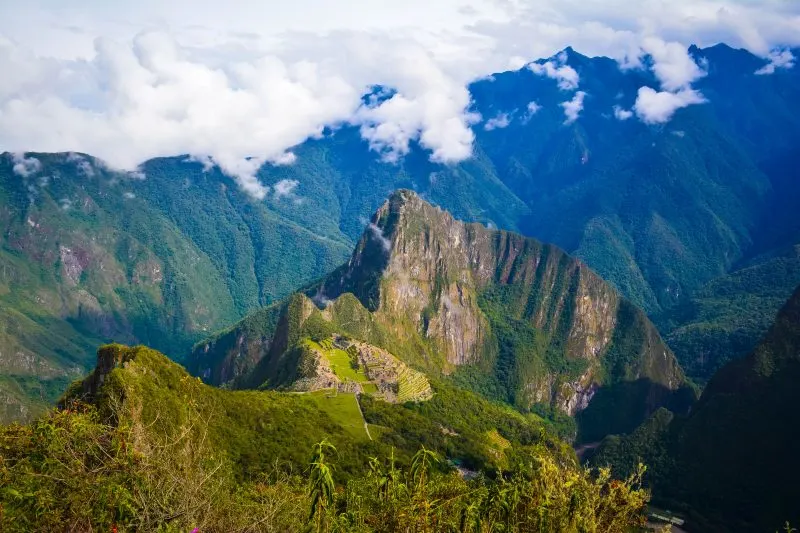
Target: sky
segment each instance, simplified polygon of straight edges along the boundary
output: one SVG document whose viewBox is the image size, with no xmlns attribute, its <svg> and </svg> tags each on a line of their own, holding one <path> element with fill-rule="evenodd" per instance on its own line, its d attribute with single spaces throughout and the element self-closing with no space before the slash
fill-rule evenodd
<svg viewBox="0 0 800 533">
<path fill-rule="evenodd" d="M 97 156 L 115 168 L 132 171 L 151 157 L 189 154 L 228 173 L 256 198 L 287 193 L 261 184 L 254 175 L 262 163 L 293 164 L 292 147 L 329 129 L 348 124 L 359 127 L 363 138 L 388 163 L 399 160 L 417 140 L 434 161 L 449 164 L 471 157 L 474 128 L 495 129 L 507 123 L 502 117 L 480 117 L 470 110 L 468 83 L 495 72 L 526 67 L 553 80 L 564 93 L 565 126 L 580 120 L 584 96 L 577 73 L 556 53 L 569 45 L 588 56 L 603 55 L 616 59 L 622 68 L 641 68 L 641 56 L 650 54 L 657 86 L 640 88 L 633 108 L 612 110 L 616 118 L 654 124 L 668 122 L 677 109 L 706 101 L 691 85 L 706 73 L 686 52 L 689 45 L 709 46 L 721 42 L 746 49 L 766 59 L 758 75 L 770 75 L 780 68 L 794 68 L 795 60 L 788 48 L 800 46 L 800 0 L 406 0 L 402 2 L 383 0 L 229 0 L 115 1 L 0 0 L 0 152 L 77 151 Z M 395 94 L 365 106 L 362 97 L 375 84 L 394 88 Z M 537 58 L 553 58 L 539 65 L 524 67 Z"/>
</svg>

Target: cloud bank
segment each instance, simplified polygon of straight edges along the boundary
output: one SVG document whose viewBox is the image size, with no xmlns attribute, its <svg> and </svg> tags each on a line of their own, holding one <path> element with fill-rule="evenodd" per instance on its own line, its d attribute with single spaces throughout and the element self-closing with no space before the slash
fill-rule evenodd
<svg viewBox="0 0 800 533">
<path fill-rule="evenodd" d="M 378 3 L 365 0 L 348 0 L 347 8 L 318 0 L 302 0 L 281 4 L 236 0 L 203 2 L 143 0 L 132 5 L 91 1 L 70 8 L 54 0 L 32 0 L 23 4 L 0 6 L 0 151 L 76 151 L 98 156 L 115 168 L 135 172 L 139 164 L 152 157 L 188 154 L 208 167 L 217 165 L 255 198 L 284 194 L 259 182 L 255 173 L 264 163 L 293 164 L 292 147 L 344 125 L 356 126 L 369 146 L 388 163 L 399 161 L 418 142 L 434 161 L 449 165 L 470 157 L 478 117 L 472 112 L 468 84 L 491 73 L 526 65 L 533 73 L 553 79 L 561 91 L 574 92 L 562 105 L 567 124 L 579 118 L 584 100 L 577 71 L 559 51 L 570 45 L 586 55 L 608 55 L 625 68 L 651 68 L 660 86 L 640 88 L 633 109 L 614 111 L 618 119 L 636 118 L 651 125 L 668 121 L 678 109 L 706 101 L 691 85 L 706 74 L 704 65 L 697 64 L 686 51 L 690 43 L 706 46 L 722 41 L 748 49 L 766 60 L 758 74 L 767 75 L 795 65 L 789 47 L 800 45 L 800 6 L 797 2 L 721 0 L 630 1 L 626 0 L 476 0 L 467 10 L 461 1 Z M 394 90 L 381 98 L 364 100 L 377 84 Z M 14 163 L 18 175 L 35 171 L 24 157 Z M 501 115 L 483 123 L 488 130 L 505 124 Z M 527 121 L 540 107 L 530 104 L 519 120 Z M 551 60 L 529 63 L 540 56 Z"/>
<path fill-rule="evenodd" d="M 704 103 L 706 99 L 702 94 L 691 88 L 691 84 L 708 73 L 695 62 L 684 46 L 676 42 L 666 42 L 656 37 L 647 37 L 642 44 L 642 50 L 653 61 L 652 70 L 661 85 L 662 91 L 657 91 L 647 86 L 639 88 L 634 108 L 636 114 L 645 124 L 659 124 L 669 121 L 677 110 L 691 105 Z"/>
</svg>

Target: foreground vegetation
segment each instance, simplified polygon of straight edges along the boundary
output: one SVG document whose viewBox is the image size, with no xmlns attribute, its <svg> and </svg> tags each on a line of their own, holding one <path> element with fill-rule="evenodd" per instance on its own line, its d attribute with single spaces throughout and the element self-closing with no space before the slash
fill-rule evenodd
<svg viewBox="0 0 800 533">
<path fill-rule="evenodd" d="M 231 462 L 212 453 L 203 427 L 168 435 L 125 424 L 114 425 L 102 422 L 99 411 L 93 406 L 74 404 L 68 409 L 52 411 L 29 426 L 13 425 L 0 428 L 0 529 L 4 531 L 191 531 L 347 531 L 624 531 L 643 523 L 643 510 L 649 495 L 639 487 L 643 468 L 624 481 L 611 480 L 609 470 L 590 472 L 541 450 L 531 449 L 520 455 L 513 470 L 465 479 L 456 472 L 442 469 L 444 458 L 422 447 L 405 469 L 393 457 L 363 457 L 364 472 L 343 485 L 334 482 L 341 453 L 326 440 L 314 446 L 309 466 L 296 472 L 277 463 L 245 480 L 236 480 Z"/>
<path fill-rule="evenodd" d="M 353 395 L 338 395 L 349 402 L 330 401 L 322 394 L 297 394 L 268 391 L 230 391 L 207 386 L 152 349 L 111 345 L 100 349 L 95 373 L 71 386 L 59 405 L 30 424 L 0 426 L 0 531 L 216 531 L 613 531 L 626 531 L 642 522 L 648 493 L 639 487 L 644 469 L 638 469 L 624 481 L 613 480 L 608 469 L 584 471 L 568 446 L 556 439 L 543 421 L 439 383 L 430 401 L 397 405 L 366 396 L 360 399 L 370 434 L 365 433 Z"/>
</svg>

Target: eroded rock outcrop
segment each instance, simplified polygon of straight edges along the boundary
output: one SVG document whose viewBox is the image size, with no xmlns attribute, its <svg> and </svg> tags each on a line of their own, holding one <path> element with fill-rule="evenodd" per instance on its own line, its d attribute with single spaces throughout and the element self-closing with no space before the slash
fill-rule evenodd
<svg viewBox="0 0 800 533">
<path fill-rule="evenodd" d="M 482 392 L 491 390 L 495 397 L 526 411 L 535 404 L 549 404 L 573 416 L 587 409 L 599 394 L 609 406 L 595 411 L 601 417 L 619 401 L 634 404 L 624 424 L 636 424 L 687 384 L 683 372 L 647 317 L 586 266 L 558 248 L 511 232 L 493 230 L 478 224 L 463 223 L 409 191 L 396 191 L 373 216 L 348 263 L 284 302 L 253 315 L 227 332 L 203 344 L 191 359 L 196 373 L 211 383 L 227 383 L 240 388 L 286 388 L 298 383 L 303 389 L 340 386 L 343 382 L 318 354 L 311 357 L 301 341 L 308 338 L 317 343 L 336 335 L 383 351 L 410 367 Z M 611 395 L 617 385 L 636 382 L 637 386 Z M 607 432 L 619 429 L 615 421 Z"/>
<path fill-rule="evenodd" d="M 515 234 L 457 221 L 451 215 L 431 205 L 411 191 L 398 191 L 377 211 L 347 265 L 326 279 L 316 290 L 330 298 L 352 291 L 377 319 L 406 342 L 419 335 L 432 346 L 432 352 L 440 354 L 441 371 L 448 375 L 461 365 L 489 365 L 498 358 L 498 334 L 480 299 L 490 291 L 500 292 L 499 311 L 516 320 L 522 320 L 543 334 L 542 358 L 577 362 L 573 376 L 547 367 L 528 372 L 524 380 L 515 384 L 518 402 L 524 405 L 551 400 L 571 415 L 587 407 L 598 387 L 620 380 L 648 379 L 672 391 L 686 383 L 681 369 L 649 320 L 585 265 L 554 246 Z M 612 350 L 614 336 L 625 339 L 624 348 Z"/>
</svg>

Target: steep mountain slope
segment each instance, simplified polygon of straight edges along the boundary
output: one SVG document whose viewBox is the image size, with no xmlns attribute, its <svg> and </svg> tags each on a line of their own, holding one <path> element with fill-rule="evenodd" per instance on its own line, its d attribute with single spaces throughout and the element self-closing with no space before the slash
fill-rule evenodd
<svg viewBox="0 0 800 533">
<path fill-rule="evenodd" d="M 617 418 L 592 408 L 585 439 L 632 428 L 657 406 L 690 401 L 682 370 L 645 315 L 620 296 L 588 268 L 555 247 L 511 233 L 456 221 L 451 215 L 431 205 L 412 192 L 402 190 L 394 193 L 372 218 L 349 262 L 301 295 L 250 316 L 234 328 L 198 345 L 189 362 L 192 371 L 215 384 L 231 381 L 238 387 L 287 386 L 306 376 L 303 351 L 296 347 L 307 336 L 318 342 L 339 333 L 381 347 L 407 363 L 438 376 L 450 376 L 455 382 L 526 410 L 537 404 L 551 404 L 572 415 L 585 410 L 597 392 L 608 407 L 620 402 L 628 406 Z"/>
<path fill-rule="evenodd" d="M 736 271 L 711 281 L 695 291 L 689 299 L 658 317 L 656 322 L 687 373 L 704 382 L 729 361 L 741 358 L 753 350 L 775 319 L 778 311 L 800 284 L 800 246 L 792 246 L 753 259 Z"/>
<path fill-rule="evenodd" d="M 331 269 L 345 257 L 346 241 L 315 234 L 271 212 L 267 206 L 256 204 L 226 177 L 204 174 L 201 165 L 172 160 L 152 161 L 145 167 L 146 179 L 109 170 L 100 162 L 75 154 L 29 154 L 21 170 L 18 156 L 0 155 L 0 359 L 0 395 L 4 419 L 24 418 L 56 398 L 67 383 L 85 371 L 97 346 L 104 341 L 146 342 L 180 358 L 197 339 L 239 318 L 252 309 L 288 293 L 290 289 Z"/>
<path fill-rule="evenodd" d="M 607 58 L 587 58 L 570 49 L 547 60 L 576 70 L 579 86 L 569 89 L 527 67 L 471 83 L 474 110 L 485 118 L 475 129 L 474 157 L 457 165 L 436 165 L 416 143 L 400 162 L 383 162 L 352 126 L 332 130 L 295 148 L 295 164 L 263 167 L 258 177 L 272 192 L 261 202 L 252 201 L 220 170 L 179 157 L 147 161 L 138 174 L 113 173 L 88 156 L 32 154 L 0 157 L 0 226 L 2 230 L 0 293 L 4 293 L 0 396 L 13 416 L 52 400 L 71 374 L 84 367 L 101 341 L 147 342 L 179 358 L 203 333 L 231 323 L 251 310 L 281 299 L 299 285 L 328 272 L 347 257 L 369 216 L 394 189 L 407 186 L 461 218 L 520 232 L 553 243 L 581 259 L 664 326 L 690 374 L 703 382 L 715 366 L 709 345 L 717 343 L 719 331 L 733 331 L 738 354 L 755 344 L 768 320 L 740 328 L 736 298 L 729 300 L 717 279 L 800 242 L 800 193 L 796 147 L 800 139 L 800 70 L 780 69 L 768 77 L 754 74 L 765 62 L 745 51 L 722 46 L 689 51 L 708 74 L 693 84 L 709 101 L 682 109 L 666 124 L 648 126 L 635 118 L 617 120 L 613 109 L 631 110 L 640 86 L 659 87 L 649 69 L 623 69 Z M 77 236 L 75 242 L 64 236 L 64 264 L 87 279 L 76 283 L 67 275 L 54 275 L 62 261 L 53 226 Z M 566 124 L 563 105 L 579 90 L 587 92 L 578 119 Z M 777 311 L 777 295 L 754 293 L 766 317 Z M 96 267 L 100 256 L 114 256 L 113 273 L 103 274 L 83 263 L 88 257 Z M 713 318 L 686 309 L 712 300 L 717 308 Z"/>
<path fill-rule="evenodd" d="M 795 451 L 800 434 L 800 416 L 795 406 L 796 386 L 800 377 L 800 287 L 782 309 L 763 341 L 745 358 L 730 362 L 713 377 L 687 419 L 661 413 L 629 437 L 606 439 L 595 461 L 617 465 L 620 472 L 642 458 L 652 465 L 654 494 L 661 500 L 689 507 L 698 530 L 735 531 L 772 531 L 780 528 L 786 519 L 796 524 L 799 518 L 797 503 L 800 494 L 796 480 L 800 474 L 800 459 Z"/>
</svg>

